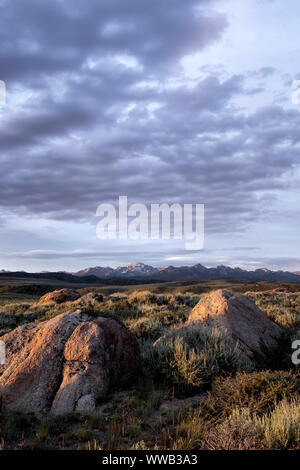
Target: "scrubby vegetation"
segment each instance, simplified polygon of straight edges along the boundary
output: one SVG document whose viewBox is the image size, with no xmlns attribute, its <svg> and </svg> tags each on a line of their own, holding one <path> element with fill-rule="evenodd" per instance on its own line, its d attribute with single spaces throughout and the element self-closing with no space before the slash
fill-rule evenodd
<svg viewBox="0 0 300 470">
<path fill-rule="evenodd" d="M 46 415 L 38 417 L 26 416 L 21 413 L 0 414 L 0 448 L 49 449 L 300 449 L 300 410 L 298 370 L 286 356 L 281 365 L 270 368 L 268 363 L 258 371 L 250 360 L 241 354 L 232 340 L 212 323 L 200 329 L 192 326 L 182 328 L 192 308 L 198 303 L 201 294 L 206 288 L 186 285 L 181 289 L 159 292 L 157 284 L 145 290 L 132 287 L 118 291 L 107 287 L 93 289 L 104 294 L 103 302 L 97 303 L 77 301 L 60 304 L 37 305 L 38 296 L 3 299 L 0 303 L 0 336 L 27 322 L 47 320 L 65 311 L 81 309 L 94 316 L 106 316 L 114 318 L 123 323 L 136 337 L 141 347 L 142 359 L 136 379 L 124 388 L 117 384 L 113 393 L 106 402 L 101 403 L 97 415 L 88 417 L 72 414 L 57 418 Z M 289 345 L 294 338 L 300 338 L 300 292 L 259 292 L 244 288 L 244 292 L 274 321 L 285 329 Z M 81 295 L 88 293 L 86 289 L 77 289 Z"/>
<path fill-rule="evenodd" d="M 154 347 L 149 340 L 140 343 L 141 347 L 145 375 L 152 377 L 155 382 L 159 383 L 163 382 L 173 387 L 176 392 L 186 393 L 197 390 L 207 389 L 214 378 L 226 374 L 234 373 L 241 370 L 251 370 L 253 367 L 249 360 L 238 351 L 234 342 L 226 336 L 226 333 L 212 325 L 209 325 L 200 329 L 193 326 L 183 328 L 171 329 L 160 339 Z"/>
</svg>

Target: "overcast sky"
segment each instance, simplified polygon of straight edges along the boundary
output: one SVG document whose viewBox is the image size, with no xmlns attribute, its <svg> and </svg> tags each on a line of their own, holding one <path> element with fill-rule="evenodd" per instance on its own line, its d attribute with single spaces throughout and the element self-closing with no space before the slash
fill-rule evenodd
<svg viewBox="0 0 300 470">
<path fill-rule="evenodd" d="M 0 269 L 49 270 L 77 270 L 91 265 L 116 266 L 139 261 L 158 266 L 202 263 L 207 266 L 222 264 L 253 269 L 265 266 L 272 269 L 300 270 L 299 237 L 300 213 L 300 196 L 299 192 L 300 106 L 292 102 L 292 81 L 300 79 L 299 60 L 300 3 L 296 0 L 88 0 L 0 0 L 0 79 L 5 81 L 7 90 L 6 105 L 0 105 Z M 96 209 L 99 203 L 117 203 L 119 195 L 127 195 L 130 203 L 205 203 L 205 247 L 199 252 L 186 251 L 182 240 L 160 241 L 98 240 L 96 236 Z"/>
</svg>

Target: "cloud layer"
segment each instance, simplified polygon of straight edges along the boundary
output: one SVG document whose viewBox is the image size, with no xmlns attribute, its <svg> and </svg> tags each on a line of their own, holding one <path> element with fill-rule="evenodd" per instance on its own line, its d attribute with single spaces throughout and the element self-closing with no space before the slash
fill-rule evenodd
<svg viewBox="0 0 300 470">
<path fill-rule="evenodd" d="M 272 216 L 281 193 L 297 183 L 295 173 L 299 160 L 299 138 L 300 112 L 296 109 L 273 101 L 260 105 L 266 82 L 278 72 L 269 63 L 257 70 L 234 73 L 218 71 L 212 67 L 213 63 L 200 67 L 195 77 L 187 74 L 183 58 L 206 51 L 222 39 L 230 27 L 230 17 L 217 9 L 224 2 L 209 0 L 154 0 L 143 2 L 139 0 L 90 0 L 84 3 L 78 0 L 56 0 L 47 3 L 36 0 L 0 0 L 1 79 L 6 81 L 8 96 L 7 106 L 0 110 L 1 173 L 0 200 L 2 214 L 20 214 L 54 220 L 92 222 L 98 203 L 116 202 L 119 195 L 128 195 L 132 202 L 205 203 L 207 233 L 213 234 L 242 231 L 252 224 Z"/>
</svg>

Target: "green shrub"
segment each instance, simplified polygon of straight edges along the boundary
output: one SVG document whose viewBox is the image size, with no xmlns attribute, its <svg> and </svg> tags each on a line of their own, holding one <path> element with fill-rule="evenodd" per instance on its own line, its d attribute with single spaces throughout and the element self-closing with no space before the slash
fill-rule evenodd
<svg viewBox="0 0 300 470">
<path fill-rule="evenodd" d="M 254 301 L 260 309 L 261 307 L 268 317 L 281 326 L 291 331 L 295 331 L 298 328 L 300 328 L 300 313 L 299 309 L 298 296 L 294 294 L 273 292 L 257 293 L 249 292 L 245 294 Z"/>
<path fill-rule="evenodd" d="M 252 417 L 249 408 L 238 408 L 233 410 L 231 415 L 219 423 L 211 425 L 203 438 L 201 445 L 201 449 L 212 450 L 251 450 L 259 447 L 258 443 L 260 434 L 260 427 L 258 424 L 256 419 Z"/>
<path fill-rule="evenodd" d="M 55 436 L 60 434 L 65 433 L 74 425 L 80 422 L 80 415 L 74 412 L 62 415 L 56 416 L 49 414 L 43 421 L 43 427 L 48 429 L 51 436 Z"/>
<path fill-rule="evenodd" d="M 158 338 L 164 334 L 165 328 L 163 324 L 157 320 L 145 317 L 143 317 L 138 319 L 131 322 L 129 326 L 129 330 L 139 338 L 150 338 L 154 340 L 158 339 Z"/>
<path fill-rule="evenodd" d="M 263 417 L 259 422 L 263 435 L 263 444 L 266 449 L 299 449 L 300 443 L 300 404 L 299 400 L 287 401 L 287 399 L 283 400 L 276 406 L 271 414 Z"/>
<path fill-rule="evenodd" d="M 89 429 L 81 428 L 83 427 L 79 428 L 78 428 L 73 431 L 73 435 L 81 441 L 86 442 L 91 441 L 93 436 L 91 431 Z"/>
<path fill-rule="evenodd" d="M 238 408 L 234 409 L 229 417 L 215 426 L 212 426 L 205 437 L 204 448 L 216 449 L 239 450 L 255 449 L 274 450 L 278 450 L 299 449 L 300 441 L 300 405 L 299 401 L 289 401 L 286 398 L 276 405 L 273 411 L 260 417 L 252 413 L 249 408 Z"/>
<path fill-rule="evenodd" d="M 179 414 L 176 418 L 177 423 L 173 432 L 168 434 L 168 440 L 165 444 L 169 449 L 176 450 L 197 450 L 202 448 L 202 444 L 208 431 L 208 423 L 204 421 L 203 417 L 197 412 L 190 412 L 186 416 L 182 416 Z"/>
<path fill-rule="evenodd" d="M 142 361 L 143 375 L 149 380 L 150 378 L 155 381 L 163 380 L 168 381 L 170 373 L 170 369 L 169 364 L 172 359 L 172 350 L 168 345 L 164 345 L 164 347 L 153 347 L 153 341 L 149 339 L 145 340 L 139 340 Z"/>
<path fill-rule="evenodd" d="M 165 326 L 177 326 L 181 323 L 186 320 L 190 311 L 191 310 L 184 306 L 174 307 L 168 305 L 142 304 L 137 307 L 139 315 L 145 317 L 150 318 L 161 323 Z"/>
<path fill-rule="evenodd" d="M 7 417 L 4 429 L 5 431 L 5 435 L 9 438 L 14 438 L 16 437 L 25 430 L 29 428 L 30 424 L 30 423 L 27 417 L 21 412 L 11 412 Z"/>
<path fill-rule="evenodd" d="M 128 300 L 129 305 L 138 304 L 147 304 L 156 303 L 157 297 L 157 296 L 149 291 L 134 291 L 129 295 Z"/>
<path fill-rule="evenodd" d="M 50 434 L 49 429 L 45 428 L 46 427 L 42 427 L 37 430 L 36 435 L 37 440 L 42 443 L 46 443 L 50 438 Z"/>
<path fill-rule="evenodd" d="M 199 328 L 195 326 L 190 326 L 171 331 L 157 343 L 153 348 L 149 342 L 142 342 L 141 347 L 144 366 L 148 374 L 150 373 L 155 380 L 163 380 L 178 389 L 184 391 L 209 385 L 214 378 L 219 375 L 233 373 L 243 370 L 251 370 L 252 365 L 249 361 L 236 347 L 233 341 L 221 330 L 212 326 L 206 326 Z"/>
<path fill-rule="evenodd" d="M 238 373 L 235 377 L 219 378 L 214 381 L 212 385 L 212 389 L 208 400 L 204 406 L 205 411 L 207 415 L 213 417 L 221 414 L 227 416 L 231 413 L 233 408 L 237 407 L 242 408 L 248 407 L 252 413 L 262 414 L 272 409 L 277 402 L 285 397 L 292 397 L 294 392 L 295 377 L 287 372 L 281 371 L 261 371 L 259 372 L 253 372 L 249 374 L 243 373 Z"/>
<path fill-rule="evenodd" d="M 143 383 L 145 384 L 141 385 L 136 396 L 135 409 L 134 414 L 139 418 L 147 419 L 160 405 L 161 403 L 168 395 L 167 391 L 163 388 L 157 388 L 152 385 L 154 384 L 150 384 Z"/>
</svg>

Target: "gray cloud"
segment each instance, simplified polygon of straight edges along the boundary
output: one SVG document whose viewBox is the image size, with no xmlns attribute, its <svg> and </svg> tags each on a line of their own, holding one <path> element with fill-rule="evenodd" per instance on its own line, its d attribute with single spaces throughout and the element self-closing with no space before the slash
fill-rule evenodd
<svg viewBox="0 0 300 470">
<path fill-rule="evenodd" d="M 152 73 L 156 73 L 156 68 L 160 69 L 175 63 L 183 56 L 194 51 L 198 51 L 220 37 L 227 23 L 224 17 L 218 14 L 207 14 L 202 9 L 213 4 L 213 0 L 192 0 L 185 2 L 174 0 L 143 2 L 136 0 L 109 0 L 104 1 L 90 0 L 83 5 L 80 0 L 54 0 L 48 4 L 35 0 L 31 0 L 25 4 L 22 0 L 1 1 L 2 13 L 0 22 L 1 60 L 4 65 L 4 79 L 8 81 L 27 81 L 34 84 L 40 84 L 44 75 L 81 70 L 89 59 L 97 59 L 102 56 L 121 54 L 129 54 L 137 59 L 143 67 L 150 68 Z"/>
</svg>

